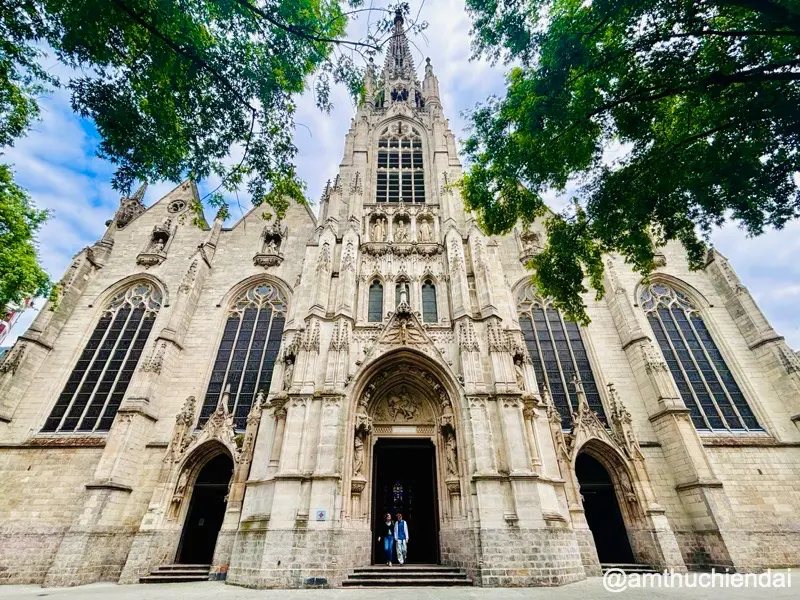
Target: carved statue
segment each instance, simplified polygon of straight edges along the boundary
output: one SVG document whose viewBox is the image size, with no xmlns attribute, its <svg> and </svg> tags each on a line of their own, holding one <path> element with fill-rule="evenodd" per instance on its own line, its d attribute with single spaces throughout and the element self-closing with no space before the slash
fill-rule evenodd
<svg viewBox="0 0 800 600">
<path fill-rule="evenodd" d="M 293 379 L 294 364 L 294 360 L 287 360 L 285 365 L 283 383 L 283 389 L 288 391 L 291 387 Z"/>
<path fill-rule="evenodd" d="M 386 237 L 386 224 L 385 219 L 379 217 L 374 220 L 372 224 L 371 237 L 373 241 L 385 241 Z"/>
<path fill-rule="evenodd" d="M 514 360 L 514 364 L 515 374 L 517 386 L 521 391 L 526 391 L 525 379 L 523 367 L 522 360 L 518 358 Z"/>
<path fill-rule="evenodd" d="M 165 242 L 162 238 L 158 238 L 154 240 L 151 250 L 152 252 L 158 254 L 162 253 L 165 247 Z"/>
<path fill-rule="evenodd" d="M 183 499 L 188 482 L 188 471 L 184 470 L 181 474 L 177 483 L 174 494 L 172 500 L 173 503 L 179 503 Z"/>
<path fill-rule="evenodd" d="M 364 444 L 360 436 L 356 434 L 354 441 L 353 471 L 353 476 L 356 477 L 362 475 L 363 464 L 364 460 L 363 454 L 364 452 L 363 448 Z"/>
<path fill-rule="evenodd" d="M 278 248 L 276 243 L 274 239 L 271 239 L 268 243 L 266 247 L 266 253 L 269 254 L 278 254 Z"/>
<path fill-rule="evenodd" d="M 428 242 L 432 241 L 432 231 L 430 223 L 427 219 L 422 219 L 419 224 L 418 233 L 420 242 Z"/>
<path fill-rule="evenodd" d="M 447 472 L 449 476 L 458 476 L 457 448 L 455 436 L 452 432 L 447 436 L 445 449 L 446 455 Z"/>
<path fill-rule="evenodd" d="M 399 242 L 407 242 L 409 237 L 409 232 L 407 223 L 403 220 L 399 220 L 397 223 L 397 228 L 394 234 L 394 241 Z"/>
<path fill-rule="evenodd" d="M 404 388 L 400 393 L 390 396 L 387 403 L 389 415 L 392 420 L 396 420 L 400 417 L 404 418 L 407 422 L 415 418 L 418 410 L 418 405 L 411 397 Z"/>
</svg>

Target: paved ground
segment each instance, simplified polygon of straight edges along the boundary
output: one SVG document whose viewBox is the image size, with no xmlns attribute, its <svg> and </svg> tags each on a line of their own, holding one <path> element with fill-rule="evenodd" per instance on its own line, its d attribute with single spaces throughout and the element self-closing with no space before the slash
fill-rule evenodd
<svg viewBox="0 0 800 600">
<path fill-rule="evenodd" d="M 786 580 L 792 586 L 787 588 L 749 589 L 731 587 L 710 589 L 661 589 L 649 587 L 645 589 L 630 589 L 616 593 L 605 590 L 602 578 L 593 578 L 574 584 L 557 588 L 490 589 L 486 588 L 407 588 L 335 590 L 252 590 L 216 582 L 146 585 L 134 585 L 96 584 L 71 588 L 42 588 L 38 586 L 0 586 L 0 600 L 30 600 L 43 597 L 54 600 L 249 600 L 393 600 L 398 597 L 407 600 L 592 600 L 598 598 L 617 598 L 629 600 L 667 600 L 688 598 L 702 600 L 759 600 L 766 597 L 772 600 L 795 600 L 800 597 L 800 570 L 794 570 Z"/>
</svg>

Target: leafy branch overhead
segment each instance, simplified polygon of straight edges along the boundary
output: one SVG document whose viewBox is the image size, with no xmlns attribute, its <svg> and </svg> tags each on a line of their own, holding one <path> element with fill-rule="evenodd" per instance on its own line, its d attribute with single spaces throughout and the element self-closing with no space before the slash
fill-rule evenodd
<svg viewBox="0 0 800 600">
<path fill-rule="evenodd" d="M 800 212 L 800 4 L 792 0 L 498 0 L 466 0 L 473 24 L 474 53 L 512 64 L 505 97 L 491 99 L 471 112 L 472 131 L 465 148 L 471 166 L 461 183 L 468 206 L 478 212 L 484 228 L 493 234 L 508 231 L 521 218 L 525 223 L 548 214 L 542 196 L 549 190 L 577 189 L 575 203 L 560 214 L 545 218 L 549 242 L 531 265 L 537 285 L 573 318 L 587 322 L 582 295 L 588 292 L 585 281 L 602 297 L 603 253 L 619 253 L 643 275 L 654 269 L 654 247 L 676 239 L 685 245 L 693 268 L 702 267 L 706 240 L 713 228 L 732 218 L 753 236 L 784 225 Z"/>
<path fill-rule="evenodd" d="M 126 193 L 137 180 L 213 179 L 222 182 L 203 199 L 218 208 L 227 207 L 221 191 L 247 191 L 255 205 L 265 201 L 285 211 L 286 199 L 303 202 L 305 188 L 295 172 L 294 117 L 297 97 L 311 82 L 319 108 L 330 111 L 330 86 L 343 84 L 356 100 L 362 96 L 363 65 L 387 41 L 395 7 L 409 15 L 408 3 L 381 9 L 363 6 L 363 0 L 185 0 L 158 2 L 151 0 L 0 0 L 0 151 L 23 135 L 38 115 L 38 97 L 49 87 L 65 84 L 71 92 L 72 109 L 94 121 L 101 139 L 97 153 L 117 166 L 112 186 Z M 63 83 L 47 72 L 54 62 L 50 52 L 77 74 Z M 363 39 L 351 40 L 344 35 L 349 21 L 360 18 L 368 22 Z M 413 23 L 412 28 L 424 29 L 425 23 Z"/>
</svg>

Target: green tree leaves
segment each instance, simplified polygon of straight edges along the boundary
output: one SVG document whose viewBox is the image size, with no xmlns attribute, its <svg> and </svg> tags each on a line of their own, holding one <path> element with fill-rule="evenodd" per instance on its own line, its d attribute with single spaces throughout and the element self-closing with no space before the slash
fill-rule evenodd
<svg viewBox="0 0 800 600">
<path fill-rule="evenodd" d="M 701 266 L 707 234 L 727 219 L 735 219 L 753 236 L 770 227 L 779 228 L 800 213 L 799 170 L 800 119 L 796 108 L 800 99 L 800 6 L 789 1 L 712 0 L 702 3 L 685 0 L 560 0 L 500 1 L 467 0 L 474 27 L 474 52 L 518 64 L 509 74 L 506 98 L 491 100 L 471 113 L 473 131 L 465 146 L 471 166 L 462 184 L 467 205 L 478 212 L 485 228 L 493 234 L 509 230 L 520 217 L 526 222 L 546 211 L 541 195 L 549 189 L 564 190 L 569 182 L 579 182 L 577 205 L 548 221 L 548 248 L 532 262 L 541 291 L 552 296 L 574 319 L 587 320 L 581 297 L 585 277 L 602 296 L 602 253 L 618 252 L 643 275 L 653 270 L 654 246 L 678 239 L 686 246 L 692 266 Z M 622 148 L 616 157 L 609 157 L 606 148 Z M 526 191 L 509 192 L 519 185 Z"/>
</svg>

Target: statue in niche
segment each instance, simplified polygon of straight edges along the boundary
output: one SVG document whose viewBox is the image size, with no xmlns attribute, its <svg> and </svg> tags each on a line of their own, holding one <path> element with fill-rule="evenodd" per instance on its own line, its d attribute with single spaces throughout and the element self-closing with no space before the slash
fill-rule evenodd
<svg viewBox="0 0 800 600">
<path fill-rule="evenodd" d="M 455 436 L 454 432 L 449 432 L 445 444 L 446 464 L 448 476 L 452 476 L 457 477 L 458 475 L 457 449 Z"/>
<path fill-rule="evenodd" d="M 524 372 L 522 359 L 519 357 L 514 357 L 514 363 L 515 375 L 517 386 L 520 390 L 525 391 L 526 389 Z"/>
<path fill-rule="evenodd" d="M 283 382 L 283 389 L 287 391 L 290 389 L 293 381 L 294 361 L 293 359 L 287 359 L 285 363 Z"/>
<path fill-rule="evenodd" d="M 274 239 L 270 239 L 266 246 L 266 250 L 265 248 L 267 254 L 278 254 L 278 247 Z"/>
<path fill-rule="evenodd" d="M 185 469 L 181 474 L 177 483 L 174 494 L 172 500 L 173 503 L 179 503 L 183 499 L 188 482 L 188 473 Z"/>
<path fill-rule="evenodd" d="M 165 245 L 165 240 L 161 238 L 158 238 L 154 240 L 151 250 L 153 253 L 160 254 L 164 251 Z"/>
<path fill-rule="evenodd" d="M 431 227 L 430 223 L 426 218 L 420 221 L 418 230 L 419 238 L 419 242 L 431 242 L 433 236 Z"/>
<path fill-rule="evenodd" d="M 397 228 L 394 234 L 394 241 L 399 242 L 407 242 L 409 239 L 409 230 L 407 222 L 403 220 L 399 220 L 397 223 Z"/>
<path fill-rule="evenodd" d="M 379 217 L 372 221 L 371 237 L 372 241 L 385 241 L 386 237 L 386 222 L 384 218 Z"/>
<path fill-rule="evenodd" d="M 364 445 L 363 441 L 359 435 L 356 435 L 354 441 L 353 470 L 353 476 L 355 477 L 362 476 L 363 465 L 364 461 Z"/>
</svg>

